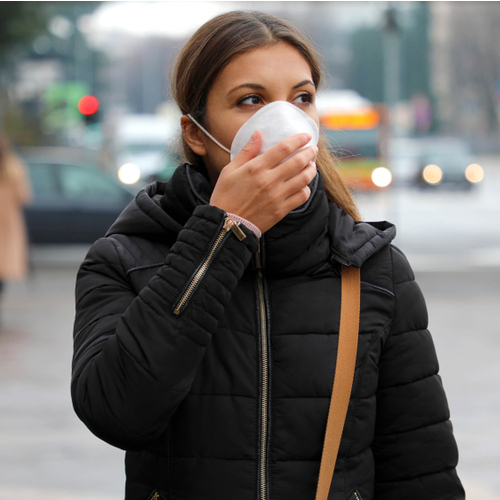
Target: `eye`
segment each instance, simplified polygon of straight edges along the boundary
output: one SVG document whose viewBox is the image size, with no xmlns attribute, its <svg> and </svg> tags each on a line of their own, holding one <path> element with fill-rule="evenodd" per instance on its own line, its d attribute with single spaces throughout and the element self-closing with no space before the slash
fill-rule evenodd
<svg viewBox="0 0 500 500">
<path fill-rule="evenodd" d="M 293 101 L 294 104 L 310 104 L 312 103 L 314 98 L 312 94 L 308 92 L 305 92 L 301 94 L 296 98 Z"/>
<path fill-rule="evenodd" d="M 261 103 L 262 101 L 261 97 L 257 95 L 253 94 L 252 95 L 248 95 L 238 100 L 237 104 L 240 105 L 257 105 Z"/>
</svg>

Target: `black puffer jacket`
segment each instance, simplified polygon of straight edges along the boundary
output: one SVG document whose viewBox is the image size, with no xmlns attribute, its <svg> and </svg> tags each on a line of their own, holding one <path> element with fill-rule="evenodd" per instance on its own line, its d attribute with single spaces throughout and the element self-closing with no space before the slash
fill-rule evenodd
<svg viewBox="0 0 500 500">
<path fill-rule="evenodd" d="M 403 254 L 389 244 L 396 232 L 391 224 L 356 223 L 325 197 L 320 174 L 315 178 L 309 203 L 290 214 L 262 237 L 258 256 L 258 239 L 244 227 L 245 237 L 241 242 L 233 231 L 223 229 L 226 213 L 207 204 L 212 189 L 204 175 L 192 166 L 180 166 L 169 183 L 155 183 L 141 191 L 104 238 L 95 243 L 81 267 L 77 281 L 72 397 L 77 414 L 98 437 L 127 451 L 127 500 L 167 499 L 172 500 L 314 500 L 336 357 L 340 295 L 339 262 L 360 267 L 362 281 L 359 347 L 354 387 L 330 495 L 331 499 L 429 500 L 465 498 L 455 471 L 457 452 L 433 345 L 428 329 L 425 303 Z M 202 277 L 192 288 L 187 288 L 195 276 Z"/>
</svg>

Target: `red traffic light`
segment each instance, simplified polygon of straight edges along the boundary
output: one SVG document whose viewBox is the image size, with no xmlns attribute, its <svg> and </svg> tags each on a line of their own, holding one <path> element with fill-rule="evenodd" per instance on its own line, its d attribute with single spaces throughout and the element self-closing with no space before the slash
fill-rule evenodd
<svg viewBox="0 0 500 500">
<path fill-rule="evenodd" d="M 98 99 L 94 96 L 90 95 L 86 95 L 79 100 L 78 104 L 78 108 L 81 113 L 86 116 L 92 115 L 98 111 L 99 107 L 99 103 Z"/>
</svg>

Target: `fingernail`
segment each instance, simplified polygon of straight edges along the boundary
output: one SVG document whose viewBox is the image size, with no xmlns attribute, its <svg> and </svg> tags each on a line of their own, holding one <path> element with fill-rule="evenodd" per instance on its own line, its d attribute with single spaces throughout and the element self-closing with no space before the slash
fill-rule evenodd
<svg viewBox="0 0 500 500">
<path fill-rule="evenodd" d="M 252 135 L 250 139 L 249 143 L 253 143 L 256 142 L 256 141 L 258 137 L 258 131 L 255 131 Z"/>
</svg>

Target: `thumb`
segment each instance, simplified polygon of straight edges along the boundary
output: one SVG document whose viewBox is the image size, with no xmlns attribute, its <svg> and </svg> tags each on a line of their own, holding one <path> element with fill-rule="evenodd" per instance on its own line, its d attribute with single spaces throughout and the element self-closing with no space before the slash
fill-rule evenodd
<svg viewBox="0 0 500 500">
<path fill-rule="evenodd" d="M 235 168 L 238 168 L 257 156 L 261 147 L 262 139 L 261 135 L 259 131 L 255 131 L 252 135 L 249 141 L 235 157 L 231 163 L 233 164 Z"/>
</svg>

